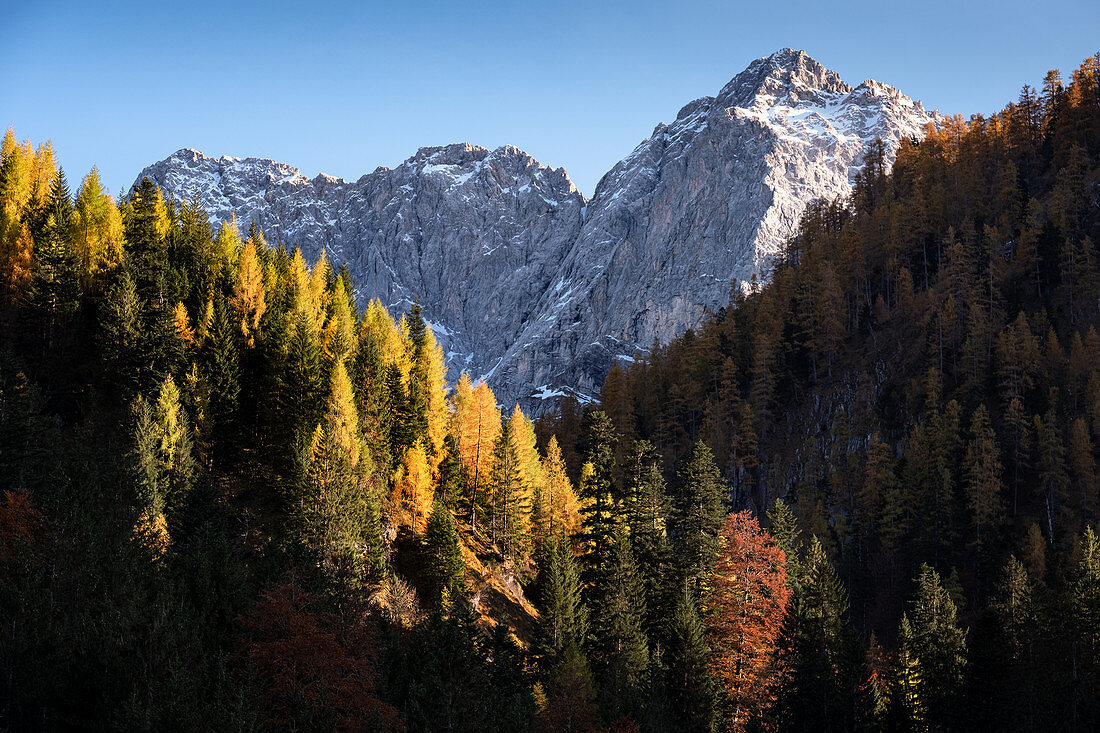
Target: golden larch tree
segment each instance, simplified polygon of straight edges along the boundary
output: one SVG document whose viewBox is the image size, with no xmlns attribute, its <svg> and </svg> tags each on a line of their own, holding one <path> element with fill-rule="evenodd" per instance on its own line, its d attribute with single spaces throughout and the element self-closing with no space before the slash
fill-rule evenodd
<svg viewBox="0 0 1100 733">
<path fill-rule="evenodd" d="M 260 322 L 266 310 L 263 273 L 258 260 L 256 245 L 251 238 L 242 247 L 238 261 L 237 275 L 230 304 L 236 314 L 238 326 L 246 344 L 251 349 L 254 345 Z"/>
</svg>

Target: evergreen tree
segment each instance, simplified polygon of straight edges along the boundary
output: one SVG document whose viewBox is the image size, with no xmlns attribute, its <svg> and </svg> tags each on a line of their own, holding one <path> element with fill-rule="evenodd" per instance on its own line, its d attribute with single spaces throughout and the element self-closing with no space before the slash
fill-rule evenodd
<svg viewBox="0 0 1100 733">
<path fill-rule="evenodd" d="M 212 455 L 214 461 L 222 465 L 228 464 L 234 459 L 238 428 L 237 422 L 240 393 L 240 363 L 235 331 L 226 304 L 219 300 L 215 306 L 214 329 L 205 354 L 206 371 L 210 390 L 210 434 L 214 442 L 215 449 Z"/>
<path fill-rule="evenodd" d="M 704 733 L 715 730 L 717 725 L 717 697 L 709 666 L 709 651 L 706 645 L 705 628 L 697 610 L 690 584 L 685 583 L 680 594 L 671 620 L 667 650 L 665 654 L 666 666 L 665 676 L 672 714 L 678 724 L 678 730 Z"/>
<path fill-rule="evenodd" d="M 922 565 L 917 578 L 917 593 L 911 604 L 912 651 L 918 662 L 920 680 L 916 687 L 916 693 L 924 710 L 925 724 L 930 731 L 955 730 L 962 722 L 961 694 L 967 652 L 964 632 L 957 626 L 957 608 L 941 581 L 939 575 L 927 565 Z"/>
<path fill-rule="evenodd" d="M 134 454 L 139 493 L 139 508 L 151 517 L 173 513 L 181 507 L 193 484 L 196 470 L 188 421 L 180 402 L 180 392 L 170 375 L 162 383 L 155 401 L 151 403 L 139 396 L 135 403 Z"/>
<path fill-rule="evenodd" d="M 489 512 L 491 536 L 506 558 L 515 559 L 525 545 L 522 517 L 526 509 L 524 502 L 525 489 L 524 479 L 516 452 L 511 421 L 505 421 L 493 448 L 491 472 L 489 478 Z"/>
<path fill-rule="evenodd" d="M 1084 728 L 1093 728 L 1100 720 L 1100 702 L 1095 693 L 1100 683 L 1100 539 L 1092 527 L 1086 527 L 1079 541 L 1079 557 L 1071 592 L 1073 681 L 1073 723 Z"/>
<path fill-rule="evenodd" d="M 585 414 L 582 447 L 586 468 L 580 482 L 579 498 L 584 502 L 581 509 L 583 527 L 582 531 L 586 549 L 584 556 L 585 584 L 592 585 L 600 582 L 610 555 L 613 535 L 619 522 L 621 511 L 617 488 L 614 481 L 614 457 L 617 440 L 613 425 L 605 413 L 598 410 Z"/>
<path fill-rule="evenodd" d="M 626 478 L 628 502 L 627 522 L 632 540 L 632 548 L 643 582 L 646 612 L 644 625 L 653 655 L 659 658 L 667 628 L 667 619 L 671 617 L 675 604 L 677 580 L 673 560 L 673 552 L 666 529 L 669 513 L 669 502 L 667 497 L 658 454 L 648 441 L 635 441 Z"/>
<path fill-rule="evenodd" d="M 983 544 L 982 529 L 991 527 L 1003 513 L 1001 476 L 1003 471 L 996 437 L 984 405 L 979 405 L 972 416 L 970 432 L 971 438 L 964 464 L 967 497 L 975 528 L 974 542 L 980 550 Z"/>
<path fill-rule="evenodd" d="M 673 507 L 670 520 L 674 551 L 680 562 L 683 577 L 689 579 L 697 597 L 702 593 L 717 557 L 718 547 L 718 534 L 724 520 L 723 487 L 719 471 L 714 462 L 713 455 L 704 442 L 698 441 L 678 477 L 679 487 L 673 496 Z"/>
<path fill-rule="evenodd" d="M 445 591 L 453 597 L 462 595 L 466 589 L 463 577 L 465 565 L 463 561 L 459 539 L 454 520 L 449 507 L 444 503 L 436 501 L 433 506 L 424 535 L 424 541 L 428 563 L 428 597 L 434 601 L 440 597 Z"/>
<path fill-rule="evenodd" d="M 537 635 L 536 649 L 545 669 L 553 667 L 571 645 L 578 651 L 585 645 L 589 629 L 587 610 L 582 600 L 580 578 L 576 563 L 568 546 L 551 539 L 548 544 L 540 585 L 539 606 L 539 623 Z"/>
<path fill-rule="evenodd" d="M 793 595 L 781 642 L 786 673 L 783 680 L 781 694 L 784 725 L 793 730 L 850 730 L 854 728 L 862 668 L 857 640 L 850 634 L 845 617 L 848 609 L 847 595 L 820 542 L 813 536 L 801 563 L 802 576 Z"/>
<path fill-rule="evenodd" d="M 648 648 L 642 624 L 645 613 L 643 584 L 631 551 L 629 538 L 625 528 L 617 528 L 611 538 L 610 556 L 604 569 L 604 578 L 597 590 L 598 595 L 593 605 L 593 622 L 591 630 L 591 660 L 599 685 L 601 706 L 606 719 L 614 721 L 625 715 L 637 712 L 641 708 L 640 694 L 643 689 L 648 660 Z"/>
</svg>

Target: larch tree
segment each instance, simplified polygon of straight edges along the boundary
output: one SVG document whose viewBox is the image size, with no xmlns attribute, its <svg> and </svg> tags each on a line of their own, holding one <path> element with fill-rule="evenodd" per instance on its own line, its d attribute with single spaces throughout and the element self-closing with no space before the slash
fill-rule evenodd
<svg viewBox="0 0 1100 733">
<path fill-rule="evenodd" d="M 974 524 L 974 543 L 980 550 L 984 540 L 982 531 L 993 526 L 1003 512 L 1002 489 L 1002 479 L 1003 471 L 997 439 L 984 405 L 979 405 L 971 417 L 970 440 L 964 461 L 966 495 Z"/>
<path fill-rule="evenodd" d="M 257 256 L 256 244 L 250 238 L 241 250 L 238 262 L 237 275 L 233 288 L 233 294 L 229 302 L 235 314 L 238 328 L 247 347 L 252 348 L 255 344 L 261 321 L 266 309 L 264 284 L 262 272 Z"/>
<path fill-rule="evenodd" d="M 409 526 L 418 533 L 424 531 L 432 508 L 434 491 L 429 462 L 424 448 L 419 442 L 404 450 L 392 482 L 392 492 L 393 506 L 400 511 L 400 523 Z"/>
<path fill-rule="evenodd" d="M 571 544 L 572 537 L 580 531 L 581 523 L 578 500 L 567 474 L 564 460 L 556 436 L 552 436 L 547 445 L 545 458 L 543 462 L 546 480 L 541 499 L 538 503 L 544 537 L 554 538 L 559 542 Z"/>
<path fill-rule="evenodd" d="M 452 431 L 456 438 L 459 456 L 467 481 L 466 498 L 470 508 L 471 524 L 476 526 L 478 505 L 483 502 L 483 494 L 488 476 L 493 448 L 501 429 L 501 418 L 494 394 L 482 380 L 475 387 L 467 374 L 463 373 L 455 387 L 453 398 L 454 409 Z"/>
<path fill-rule="evenodd" d="M 103 189 L 97 169 L 93 168 L 85 177 L 76 196 L 73 232 L 73 243 L 80 265 L 84 289 L 97 293 L 102 289 L 104 276 L 119 265 L 123 258 L 123 230 L 121 214 L 114 200 Z"/>
</svg>

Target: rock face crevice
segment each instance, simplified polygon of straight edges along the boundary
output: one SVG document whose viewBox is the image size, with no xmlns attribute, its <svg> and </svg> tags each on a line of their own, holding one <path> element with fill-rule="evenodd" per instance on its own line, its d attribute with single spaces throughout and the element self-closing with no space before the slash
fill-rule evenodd
<svg viewBox="0 0 1100 733">
<path fill-rule="evenodd" d="M 870 80 L 853 87 L 801 51 L 784 49 L 752 63 L 717 94 L 685 104 L 671 124 L 662 124 L 601 179 L 591 200 L 586 200 L 561 169 L 548 168 L 511 145 L 491 150 L 466 144 L 424 148 L 394 169 L 380 168 L 354 182 L 320 175 L 310 180 L 291 166 L 260 158 L 213 158 L 185 149 L 141 171 L 176 199 L 197 198 L 214 220 L 256 221 L 270 240 L 298 244 L 309 259 L 326 249 L 332 262 L 348 262 L 360 300 L 376 297 L 398 309 L 418 298 L 447 354 L 453 377 L 462 369 L 487 379 L 503 403 L 519 402 L 536 413 L 551 398 L 567 393 L 594 395 L 612 361 L 677 335 L 727 303 L 731 279 L 766 278 L 772 261 L 810 201 L 847 195 L 870 141 L 883 140 L 890 163 L 904 137 L 918 137 L 941 118 L 891 86 Z"/>
</svg>

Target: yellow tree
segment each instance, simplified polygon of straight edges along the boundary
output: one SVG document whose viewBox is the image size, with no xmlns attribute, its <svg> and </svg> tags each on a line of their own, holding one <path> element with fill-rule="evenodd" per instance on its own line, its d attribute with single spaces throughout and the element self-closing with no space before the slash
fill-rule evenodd
<svg viewBox="0 0 1100 733">
<path fill-rule="evenodd" d="M 255 344 L 255 338 L 258 332 L 260 321 L 266 310 L 263 273 L 258 260 L 256 245 L 250 237 L 241 250 L 238 262 L 237 275 L 230 304 L 236 314 L 238 326 L 247 346 L 251 349 Z"/>
<path fill-rule="evenodd" d="M 191 326 L 188 312 L 186 306 L 181 302 L 177 302 L 173 310 L 173 322 L 175 330 L 177 336 L 187 349 L 192 348 L 195 342 L 195 331 Z"/>
<path fill-rule="evenodd" d="M 545 479 L 544 488 L 536 503 L 535 510 L 538 522 L 544 526 L 535 528 L 535 532 L 541 532 L 544 537 L 568 540 L 579 532 L 581 520 L 578 500 L 567 475 L 565 463 L 556 436 L 552 436 L 547 446 L 543 467 Z"/>
<path fill-rule="evenodd" d="M 235 214 L 230 221 L 221 224 L 214 240 L 214 249 L 215 255 L 227 281 L 236 282 L 236 271 L 242 246 L 242 242 Z"/>
<path fill-rule="evenodd" d="M 526 417 L 517 404 L 509 418 L 510 428 L 510 439 L 516 456 L 521 483 L 520 498 L 520 506 L 524 508 L 520 514 L 521 525 L 520 532 L 527 535 L 531 530 L 531 515 L 534 510 L 535 501 L 545 492 L 546 478 L 537 448 L 533 424 Z"/>
<path fill-rule="evenodd" d="M 459 460 L 464 469 L 468 484 L 466 490 L 471 509 L 471 521 L 476 523 L 476 508 L 488 474 L 493 446 L 501 429 L 501 417 L 494 394 L 482 380 L 472 386 L 470 376 L 464 371 L 455 387 L 452 428 L 457 444 Z"/>
<path fill-rule="evenodd" d="M 29 282 L 33 257 L 33 241 L 22 214 L 30 204 L 34 185 L 35 153 L 28 140 L 22 144 L 16 142 L 13 129 L 9 128 L 0 147 L 2 151 L 0 183 L 0 283 L 9 298 L 13 298 L 24 289 Z"/>
<path fill-rule="evenodd" d="M 430 468 L 424 448 L 419 442 L 404 451 L 394 477 L 393 486 L 392 503 L 398 511 L 398 523 L 412 527 L 418 533 L 424 530 L 431 512 L 433 499 L 433 487 Z"/>
<path fill-rule="evenodd" d="M 387 310 L 378 299 L 373 299 L 368 304 L 363 316 L 360 327 L 360 340 L 370 339 L 380 347 L 381 363 L 386 364 L 393 362 L 397 364 L 403 380 L 407 379 L 410 368 L 407 357 L 408 347 L 406 339 Z"/>
<path fill-rule="evenodd" d="M 336 361 L 332 372 L 330 393 L 326 410 L 326 429 L 330 431 L 335 445 L 346 455 L 351 466 L 358 466 L 361 454 L 361 436 L 351 383 L 342 361 Z"/>
<path fill-rule="evenodd" d="M 439 346 L 430 327 L 424 332 L 424 343 L 418 358 L 418 363 L 413 365 L 410 378 L 422 380 L 421 388 L 425 397 L 428 451 L 429 458 L 434 476 L 444 456 L 444 440 L 447 434 L 450 412 L 447 401 L 446 367 L 442 350 Z M 415 351 L 411 342 L 409 351 Z"/>
<path fill-rule="evenodd" d="M 345 287 L 343 278 L 336 278 L 331 300 L 329 317 L 322 334 L 322 341 L 324 353 L 330 362 L 343 361 L 354 351 L 356 344 L 355 323 L 351 308 L 349 297 Z"/>
<path fill-rule="evenodd" d="M 85 289 L 97 292 L 101 289 L 101 281 L 104 275 L 119 265 L 123 258 L 123 227 L 121 214 L 113 198 L 103 190 L 97 169 L 93 168 L 84 179 L 76 197 L 73 224 L 73 243 L 80 265 L 82 279 Z"/>
</svg>

